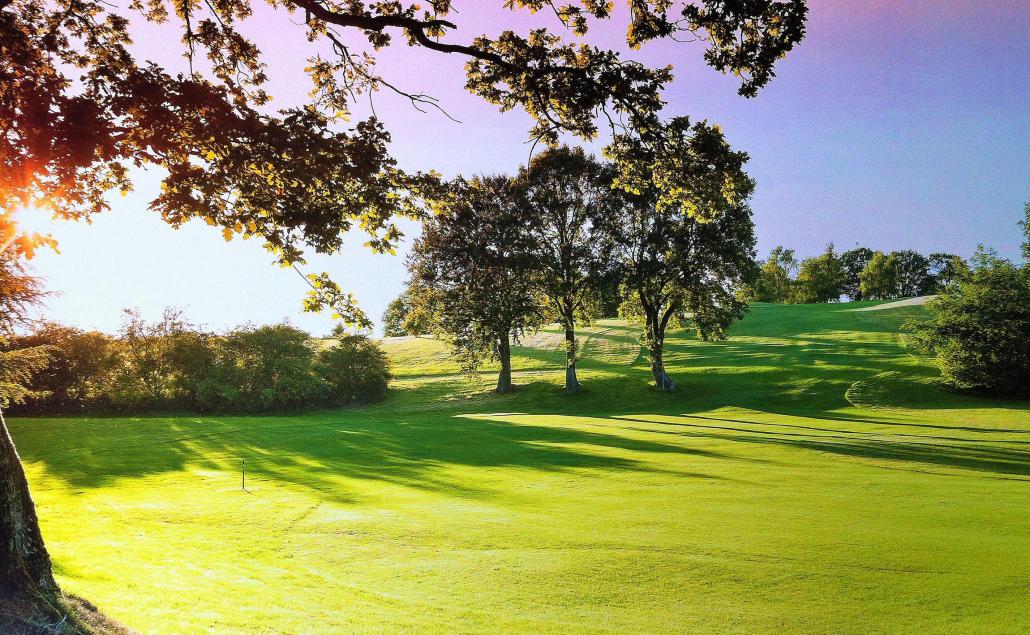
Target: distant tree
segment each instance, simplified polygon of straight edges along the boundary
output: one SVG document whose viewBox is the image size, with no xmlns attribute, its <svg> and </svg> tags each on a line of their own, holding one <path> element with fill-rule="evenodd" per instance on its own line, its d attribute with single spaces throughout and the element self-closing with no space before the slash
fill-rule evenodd
<svg viewBox="0 0 1030 635">
<path fill-rule="evenodd" d="M 642 320 L 644 327 L 642 342 L 650 353 L 651 369 L 658 390 L 676 389 L 664 366 L 664 343 L 669 321 L 690 321 L 702 339 L 722 339 L 731 323 L 742 316 L 748 306 L 737 293 L 746 283 L 753 283 L 757 270 L 754 258 L 755 235 L 748 200 L 755 186 L 744 170 L 747 154 L 731 149 L 720 130 L 704 121 L 692 124 L 684 117 L 671 121 L 666 137 L 669 143 L 660 149 L 637 137 L 617 136 L 609 153 L 621 170 L 617 185 L 625 191 L 625 203 L 607 225 L 616 243 L 625 276 L 626 316 Z M 690 191 L 686 204 L 681 197 L 668 197 L 668 184 L 673 180 Z"/>
<path fill-rule="evenodd" d="M 843 292 L 843 288 L 846 281 L 846 272 L 839 256 L 835 253 L 833 243 L 829 243 L 823 255 L 803 260 L 794 288 L 794 301 L 802 303 L 817 303 L 838 301 Z"/>
<path fill-rule="evenodd" d="M 968 274 L 970 270 L 968 264 L 964 259 L 957 255 L 937 252 L 928 255 L 929 273 L 933 283 L 932 293 L 938 293 L 956 283 L 962 277 Z"/>
<path fill-rule="evenodd" d="M 105 400 L 109 392 L 114 374 L 120 363 L 118 343 L 110 336 L 97 332 L 86 332 L 76 328 L 53 323 L 44 323 L 35 328 L 30 334 L 12 338 L 11 347 L 17 349 L 46 348 L 48 352 L 48 364 L 33 377 L 29 387 L 33 395 L 23 405 L 13 407 L 13 412 L 58 413 L 71 413 L 84 411 Z"/>
<path fill-rule="evenodd" d="M 979 390 L 1007 396 L 1030 396 L 1030 264 L 1019 267 L 989 251 L 981 249 L 973 259 L 974 266 L 972 271 L 941 291 L 938 298 L 928 303 L 929 319 L 909 324 L 916 349 L 935 354 L 945 382 L 959 389 Z"/>
<path fill-rule="evenodd" d="M 782 246 L 776 246 L 766 260 L 758 263 L 759 267 L 759 273 L 753 285 L 753 300 L 758 302 L 779 303 L 787 302 L 791 295 L 794 282 L 792 278 L 798 271 L 798 263 L 794 249 L 786 249 Z"/>
<path fill-rule="evenodd" d="M 1024 241 L 1021 248 L 1022 256 L 1025 261 L 1030 261 L 1030 203 L 1024 203 L 1024 219 L 1019 224 L 1022 229 L 1024 237 Z"/>
<path fill-rule="evenodd" d="M 407 334 L 404 328 L 404 320 L 408 311 L 408 301 L 406 292 L 402 292 L 401 294 L 389 302 L 382 316 L 383 328 L 383 333 L 384 337 L 399 337 Z"/>
<path fill-rule="evenodd" d="M 340 324 L 333 331 L 334 345 L 317 353 L 315 367 L 316 374 L 328 385 L 327 398 L 331 405 L 347 405 L 374 402 L 385 398 L 389 381 L 391 377 L 388 358 L 378 343 L 364 334 L 347 332 Z"/>
<path fill-rule="evenodd" d="M 217 341 L 217 362 L 198 390 L 198 401 L 205 410 L 231 412 L 278 412 L 295 410 L 326 402 L 328 386 L 314 371 L 316 353 L 309 334 L 288 324 L 279 324 L 259 327 L 244 326 L 233 330 Z"/>
<path fill-rule="evenodd" d="M 611 243 L 599 224 L 611 215 L 616 199 L 611 193 L 613 174 L 610 169 L 580 149 L 565 146 L 537 154 L 525 169 L 520 172 L 519 183 L 532 238 L 531 248 L 539 282 L 565 332 L 566 365 L 565 390 L 572 394 L 580 389 L 576 371 L 577 350 L 576 335 L 576 321 L 587 322 L 600 315 L 596 301 L 602 289 L 599 283 L 610 275 L 612 267 Z"/>
<path fill-rule="evenodd" d="M 860 288 L 863 299 L 880 300 L 897 298 L 900 284 L 897 264 L 893 256 L 888 256 L 877 250 L 860 275 Z"/>
<path fill-rule="evenodd" d="M 935 282 L 930 272 L 930 263 L 927 258 L 912 250 L 903 250 L 890 253 L 894 259 L 898 273 L 898 294 L 902 297 L 912 297 L 926 295 L 933 292 L 935 288 Z"/>
<path fill-rule="evenodd" d="M 847 295 L 851 301 L 860 301 L 864 299 L 861 290 L 861 284 L 860 275 L 873 256 L 873 251 L 865 247 L 857 247 L 844 252 L 839 257 L 844 270 L 845 278 L 842 288 L 843 294 Z"/>
<path fill-rule="evenodd" d="M 524 206 L 520 205 L 511 179 L 500 176 L 455 181 L 452 196 L 440 206 L 438 213 L 425 221 L 421 237 L 415 242 L 408 264 L 414 283 L 432 292 L 433 312 L 437 319 L 436 330 L 447 336 L 465 371 L 471 374 L 477 370 L 485 353 L 501 362 L 496 392 L 505 393 L 512 391 L 510 345 L 542 322 L 544 309 L 534 276 L 530 234 Z"/>
</svg>

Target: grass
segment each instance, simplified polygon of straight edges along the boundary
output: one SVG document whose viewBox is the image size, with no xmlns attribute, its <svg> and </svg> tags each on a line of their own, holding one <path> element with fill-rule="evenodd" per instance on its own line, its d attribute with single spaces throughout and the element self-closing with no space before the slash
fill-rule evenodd
<svg viewBox="0 0 1030 635">
<path fill-rule="evenodd" d="M 22 419 L 12 422 L 61 584 L 124 623 L 147 633 L 330 633 L 359 631 L 706 632 L 1028 632 L 1030 619 L 1030 411 L 1027 404 L 957 396 L 936 386 L 931 364 L 906 352 L 897 325 L 921 307 L 853 313 L 854 305 L 756 306 L 723 343 L 703 343 L 682 332 L 669 339 L 668 364 L 681 389 L 672 395 L 653 392 L 633 327 L 604 321 L 583 331 L 582 395 L 561 395 L 560 355 L 543 335 L 515 351 L 517 393 L 502 397 L 455 377 L 438 341 L 411 338 L 387 344 L 399 377 L 387 403 L 361 410 L 290 417 Z M 240 490 L 240 461 L 247 459 L 248 491 Z"/>
</svg>

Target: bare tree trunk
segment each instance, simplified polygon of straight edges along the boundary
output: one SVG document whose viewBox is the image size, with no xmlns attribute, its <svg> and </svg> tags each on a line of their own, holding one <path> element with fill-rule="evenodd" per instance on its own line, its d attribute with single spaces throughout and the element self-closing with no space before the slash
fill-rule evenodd
<svg viewBox="0 0 1030 635">
<path fill-rule="evenodd" d="M 36 604 L 41 601 L 48 604 L 58 595 L 59 590 L 53 576 L 51 562 L 42 538 L 34 505 L 19 456 L 0 410 L 0 601 L 14 606 Z"/>
<path fill-rule="evenodd" d="M 657 311 L 646 313 L 645 337 L 651 360 L 651 371 L 655 381 L 656 388 L 663 391 L 671 391 L 676 389 L 676 385 L 672 378 L 668 375 L 665 369 L 663 355 L 665 330 L 668 322 L 668 315 L 661 319 Z"/>
<path fill-rule="evenodd" d="M 511 362 L 510 341 L 509 334 L 505 333 L 499 340 L 498 355 L 501 366 L 498 377 L 496 392 L 502 394 L 510 393 L 513 389 L 511 373 Z"/>
<path fill-rule="evenodd" d="M 566 360 L 566 367 L 565 390 L 569 394 L 578 392 L 580 388 L 576 372 L 576 359 L 577 355 L 575 331 L 574 326 L 571 325 L 566 327 L 565 332 Z"/>
</svg>

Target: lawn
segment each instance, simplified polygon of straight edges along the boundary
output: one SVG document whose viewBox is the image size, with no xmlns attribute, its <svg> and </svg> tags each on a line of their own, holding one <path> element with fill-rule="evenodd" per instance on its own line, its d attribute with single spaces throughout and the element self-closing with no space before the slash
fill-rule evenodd
<svg viewBox="0 0 1030 635">
<path fill-rule="evenodd" d="M 921 307 L 859 312 L 846 305 L 756 306 L 723 343 L 702 343 L 683 331 L 669 339 L 668 364 L 681 389 L 660 395 L 648 387 L 649 374 L 633 327 L 610 320 L 583 330 L 580 396 L 561 395 L 561 354 L 552 335 L 540 334 L 515 351 L 517 393 L 503 397 L 489 394 L 490 376 L 477 386 L 457 377 L 439 342 L 421 338 L 386 342 L 398 377 L 387 403 L 363 409 L 303 416 L 86 419 L 16 419 L 10 424 L 25 463 L 61 584 L 142 633 L 331 633 L 361 631 L 594 632 L 1027 632 L 1030 628 L 1030 430 L 1029 404 L 957 396 L 935 386 L 933 366 L 906 350 L 897 326 Z M 240 460 L 247 461 L 248 489 L 241 492 Z"/>
</svg>

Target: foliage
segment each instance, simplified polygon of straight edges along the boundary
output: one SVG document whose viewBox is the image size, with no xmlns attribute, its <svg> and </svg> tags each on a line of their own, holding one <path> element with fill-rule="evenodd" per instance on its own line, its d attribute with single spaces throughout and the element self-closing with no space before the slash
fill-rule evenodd
<svg viewBox="0 0 1030 635">
<path fill-rule="evenodd" d="M 665 137 L 676 140 L 656 147 L 637 137 L 626 135 L 615 138 L 608 154 L 622 172 L 616 182 L 626 193 L 619 214 L 612 217 L 607 227 L 612 241 L 616 244 L 627 290 L 637 296 L 624 307 L 636 306 L 643 315 L 644 329 L 642 342 L 649 351 L 656 387 L 667 390 L 676 387 L 664 369 L 663 350 L 666 331 L 671 319 L 690 319 L 699 336 L 705 339 L 722 339 L 731 323 L 743 315 L 748 305 L 737 295 L 742 286 L 752 282 L 756 274 L 754 229 L 748 202 L 755 184 L 743 170 L 748 154 L 732 150 L 719 129 L 703 121 L 692 124 L 683 117 L 672 121 Z M 691 202 L 681 205 L 668 197 L 666 187 L 672 174 Z"/>
<path fill-rule="evenodd" d="M 878 250 L 873 255 L 860 275 L 860 290 L 863 298 L 874 300 L 892 299 L 898 297 L 899 291 L 899 276 L 897 263 L 893 255 L 889 256 Z"/>
<path fill-rule="evenodd" d="M 970 272 L 969 266 L 962 257 L 952 254 L 936 252 L 928 255 L 929 273 L 933 283 L 933 293 L 939 293 L 955 284 Z"/>
<path fill-rule="evenodd" d="M 793 275 L 797 273 L 798 263 L 793 249 L 786 249 L 782 246 L 777 246 L 770 253 L 769 257 L 764 261 L 758 263 L 758 273 L 754 283 L 751 287 L 750 301 L 774 303 L 785 303 L 792 297 Z"/>
<path fill-rule="evenodd" d="M 333 334 L 336 344 L 317 353 L 315 365 L 316 373 L 328 387 L 328 401 L 337 406 L 382 401 L 385 397 L 390 378 L 389 361 L 381 347 L 367 336 L 363 334 L 347 333 L 338 328 Z"/>
<path fill-rule="evenodd" d="M 981 248 L 974 259 L 974 269 L 955 284 L 945 288 L 937 298 L 928 304 L 931 319 L 910 324 L 917 348 L 935 355 L 945 381 L 959 389 L 980 390 L 1003 395 L 1030 395 L 1030 266 L 1019 267 Z"/>
<path fill-rule="evenodd" d="M 32 307 L 39 304 L 46 293 L 39 279 L 31 275 L 23 261 L 4 245 L 0 245 L 0 287 L 0 408 L 23 402 L 26 398 L 39 395 L 39 391 L 32 388 L 33 377 L 44 367 L 49 358 L 50 351 L 44 346 L 19 347 L 15 350 L 10 350 L 7 340 L 13 336 L 15 327 L 26 325 L 29 321 L 29 313 Z M 0 434 L 5 432 L 0 428 Z"/>
<path fill-rule="evenodd" d="M 207 333 L 188 323 L 178 310 L 168 309 L 157 322 L 147 322 L 136 311 L 128 311 L 119 338 L 50 323 L 42 324 L 30 334 L 12 338 L 7 356 L 43 356 L 32 368 L 34 375 L 24 384 L 14 413 L 139 413 L 181 411 L 237 413 L 285 411 L 374 402 L 384 398 L 390 374 L 377 344 L 364 336 L 338 333 L 340 345 L 316 353 L 309 334 L 288 325 L 238 328 L 223 336 Z"/>
<path fill-rule="evenodd" d="M 434 0 L 427 9 L 407 2 L 275 0 L 273 21 L 302 20 L 313 50 L 306 70 L 315 85 L 310 101 L 291 109 L 269 112 L 266 68 L 258 45 L 245 34 L 256 4 L 248 0 L 206 3 L 145 0 L 120 7 L 98 0 L 0 0 L 0 119 L 6 123 L 0 158 L 0 209 L 11 210 L 21 205 L 43 207 L 64 218 L 86 218 L 107 208 L 106 193 L 132 189 L 130 166 L 156 166 L 163 174 L 161 191 L 150 205 L 176 227 L 195 217 L 222 228 L 225 238 L 259 236 L 281 264 L 302 264 L 304 247 L 326 254 L 340 250 L 343 234 L 356 225 L 369 234 L 369 247 L 389 252 L 401 235 L 392 217 L 420 215 L 426 199 L 438 196 L 436 175 L 404 173 L 388 153 L 389 134 L 374 117 L 341 131 L 354 101 L 379 90 L 392 90 L 410 98 L 415 106 L 440 106 L 431 96 L 410 94 L 376 72 L 374 53 L 400 40 L 421 56 L 453 54 L 466 58 L 466 88 L 503 111 L 519 107 L 531 115 L 533 138 L 554 144 L 563 131 L 588 139 L 596 137 L 598 117 L 651 135 L 659 131 L 663 87 L 672 80 L 671 67 L 649 68 L 586 42 L 589 23 L 614 19 L 609 4 L 592 0 L 555 10 L 559 29 L 507 30 L 461 43 L 447 40 L 458 30 L 452 0 Z M 741 76 L 741 95 L 752 96 L 773 77 L 773 64 L 804 38 L 807 9 L 804 0 L 759 0 L 731 4 L 708 0 L 698 3 L 634 2 L 627 42 L 633 47 L 687 33 L 707 44 L 705 59 L 712 67 Z M 139 58 L 130 38 L 130 24 L 143 21 L 168 41 L 180 40 L 190 72 L 177 75 Z M 330 309 L 352 324 L 369 324 L 351 298 L 323 274 L 312 274 L 308 310 Z M 551 2 L 519 0 L 497 3 L 513 11 L 538 11 Z M 28 253 L 45 238 L 21 234 L 14 238 L 19 253 Z M 566 42 L 556 31 L 571 29 L 576 40 Z"/>
<path fill-rule="evenodd" d="M 384 332 L 384 337 L 415 336 L 433 332 L 432 307 L 427 305 L 428 299 L 425 290 L 409 283 L 403 292 L 389 303 L 382 317 Z"/>
<path fill-rule="evenodd" d="M 930 261 L 925 257 L 912 250 L 903 250 L 890 253 L 896 264 L 898 280 L 898 294 L 902 297 L 915 297 L 929 294 L 934 292 L 936 288 L 936 282 L 930 271 Z"/>
<path fill-rule="evenodd" d="M 12 339 L 11 346 L 15 349 L 45 348 L 48 352 L 46 365 L 36 374 L 29 385 L 34 394 L 28 407 L 14 408 L 13 412 L 54 413 L 72 413 L 108 408 L 114 385 L 115 372 L 121 368 L 122 352 L 118 344 L 110 336 L 97 332 L 87 332 L 76 328 L 53 323 L 43 323 L 29 334 Z"/>
<path fill-rule="evenodd" d="M 833 243 L 829 243 L 823 255 L 803 260 L 801 265 L 792 296 L 792 301 L 800 303 L 810 303 L 838 301 L 843 292 L 843 288 L 846 280 L 846 272 L 839 256 L 835 253 Z"/>
<path fill-rule="evenodd" d="M 861 273 L 872 258 L 874 253 L 871 249 L 859 246 L 844 252 L 839 256 L 843 267 L 845 276 L 842 288 L 843 294 L 848 296 L 851 301 L 860 301 L 864 299 L 861 290 L 861 282 L 860 277 Z"/>
<path fill-rule="evenodd" d="M 1023 232 L 1024 240 L 1021 246 L 1022 257 L 1026 261 L 1030 261 L 1030 203 L 1024 203 L 1024 219 L 1019 222 L 1019 225 Z"/>
</svg>

